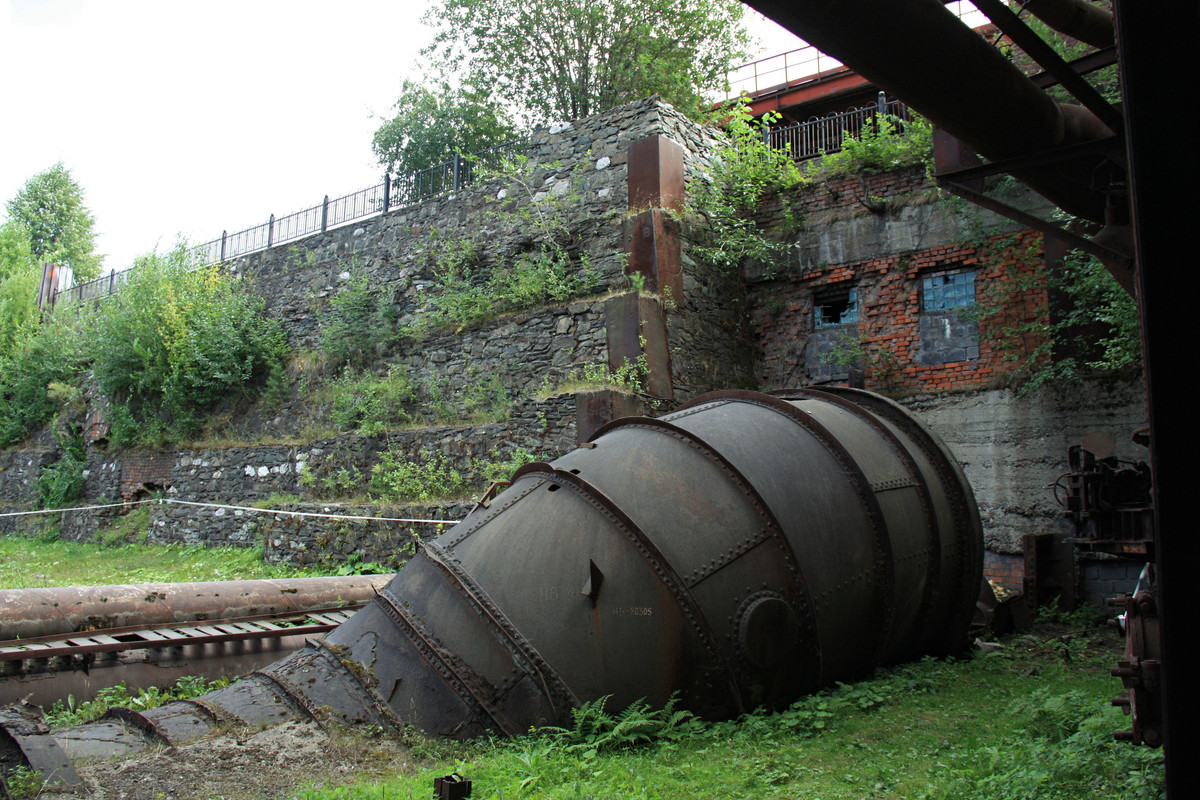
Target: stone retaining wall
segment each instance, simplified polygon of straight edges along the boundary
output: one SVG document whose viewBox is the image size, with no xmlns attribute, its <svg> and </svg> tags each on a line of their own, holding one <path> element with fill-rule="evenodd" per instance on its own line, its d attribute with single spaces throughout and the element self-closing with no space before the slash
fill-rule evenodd
<svg viewBox="0 0 1200 800">
<path fill-rule="evenodd" d="M 342 564 L 376 564 L 395 571 L 413 554 L 416 541 L 435 538 L 447 529 L 448 525 L 420 522 L 399 522 L 395 519 L 460 521 L 472 510 L 473 503 L 460 502 L 430 505 L 394 506 L 300 503 L 280 505 L 279 510 L 335 516 L 305 516 L 285 514 L 259 514 L 253 523 L 265 544 L 265 557 L 270 562 L 325 569 Z M 386 519 L 352 519 L 347 517 L 377 517 Z M 335 518 L 340 513 L 348 516 Z"/>
</svg>

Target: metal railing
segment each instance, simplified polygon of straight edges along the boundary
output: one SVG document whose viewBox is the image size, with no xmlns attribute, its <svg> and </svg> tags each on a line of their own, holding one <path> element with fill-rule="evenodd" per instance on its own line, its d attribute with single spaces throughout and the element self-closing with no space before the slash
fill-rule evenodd
<svg viewBox="0 0 1200 800">
<path fill-rule="evenodd" d="M 794 160 L 804 160 L 839 151 L 847 135 L 859 136 L 864 128 L 871 120 L 883 115 L 889 115 L 903 121 L 911 121 L 911 115 L 907 106 L 899 100 L 888 100 L 881 91 L 876 104 L 833 113 L 795 124 L 770 130 L 764 133 L 764 137 L 773 149 L 790 152 Z"/>
<path fill-rule="evenodd" d="M 821 52 L 813 46 L 804 42 L 802 47 L 783 53 L 770 56 L 738 66 L 726 74 L 727 81 L 726 100 L 747 95 L 752 97 L 816 81 L 834 74 L 849 71 L 839 60 Z M 947 0 L 946 7 L 965 24 L 975 29 L 989 24 L 988 19 L 967 0 Z"/>
<path fill-rule="evenodd" d="M 475 180 L 482 169 L 499 169 L 505 162 L 523 154 L 529 142 L 528 136 L 466 156 L 455 155 L 451 160 L 416 172 L 393 176 L 388 173 L 382 183 L 335 198 L 325 197 L 321 204 L 279 217 L 271 215 L 267 222 L 232 233 L 225 232 L 218 238 L 191 248 L 202 265 L 214 264 L 338 227 L 354 221 L 418 203 L 444 193 L 460 190 Z M 134 268 L 130 267 L 55 293 L 54 302 L 80 303 L 113 295 L 128 281 Z"/>
<path fill-rule="evenodd" d="M 92 280 L 77 284 L 67 289 L 59 290 L 54 294 L 51 305 L 56 305 L 60 303 L 71 303 L 80 304 L 86 301 L 100 299 L 117 293 L 122 285 L 128 282 L 133 271 L 132 267 L 120 271 L 116 271 Z"/>
<path fill-rule="evenodd" d="M 465 157 L 457 154 L 449 161 L 417 171 L 394 176 L 386 175 L 382 183 L 336 198 L 325 197 L 321 204 L 280 217 L 272 216 L 263 224 L 232 233 L 224 232 L 220 238 L 198 245 L 195 249 L 205 264 L 218 263 L 313 234 L 323 232 L 354 221 L 417 203 L 447 192 L 456 191 L 473 182 L 481 167 L 498 168 L 505 161 L 522 153 L 529 141 L 527 137 L 493 147 Z"/>
</svg>

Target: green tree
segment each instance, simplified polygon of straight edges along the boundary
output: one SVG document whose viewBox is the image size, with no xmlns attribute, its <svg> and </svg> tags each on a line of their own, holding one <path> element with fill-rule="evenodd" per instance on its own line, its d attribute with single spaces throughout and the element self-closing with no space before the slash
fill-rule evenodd
<svg viewBox="0 0 1200 800">
<path fill-rule="evenodd" d="M 37 295 L 40 284 L 41 271 L 31 254 L 28 232 L 21 223 L 11 220 L 0 226 L 0 353 L 15 353 L 36 328 L 39 320 Z"/>
<path fill-rule="evenodd" d="M 6 205 L 10 219 L 20 222 L 28 230 L 32 256 L 37 263 L 52 262 L 71 267 L 77 282 L 92 279 L 100 275 L 102 256 L 94 252 L 95 245 L 94 218 L 84 204 L 82 190 L 61 162 L 29 179 L 24 186 Z"/>
<path fill-rule="evenodd" d="M 438 31 L 426 54 L 449 73 L 465 73 L 472 85 L 484 87 L 538 121 L 579 119 L 655 93 L 688 115 L 701 115 L 708 106 L 702 93 L 724 86 L 729 67 L 746 59 L 750 39 L 742 24 L 743 6 L 735 0 L 529 0 L 512 5 L 484 0 L 444 0 L 427 12 L 426 21 Z"/>
<path fill-rule="evenodd" d="M 432 90 L 427 87 L 405 80 L 399 97 L 393 107 L 394 116 L 384 121 L 374 134 L 372 148 L 381 165 L 393 173 L 413 172 L 448 161 L 456 154 L 471 154 L 516 138 L 520 134 L 503 107 L 481 91 L 469 88 L 453 88 L 444 82 Z"/>
</svg>

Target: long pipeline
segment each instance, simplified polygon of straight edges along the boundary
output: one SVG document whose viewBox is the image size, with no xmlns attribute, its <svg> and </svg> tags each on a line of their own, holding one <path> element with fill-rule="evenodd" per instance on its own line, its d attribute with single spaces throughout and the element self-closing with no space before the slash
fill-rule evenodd
<svg viewBox="0 0 1200 800">
<path fill-rule="evenodd" d="M 70 784 L 75 760 L 128 755 L 164 744 L 183 744 L 233 724 L 257 727 L 296 718 L 393 729 L 410 724 L 436 735 L 518 734 L 543 724 L 569 724 L 573 707 L 608 694 L 617 707 L 641 698 L 660 705 L 676 694 L 687 708 L 709 718 L 729 717 L 758 706 L 778 707 L 823 686 L 868 675 L 875 665 L 962 650 L 982 577 L 982 532 L 971 488 L 944 443 L 902 407 L 875 394 L 845 389 L 783 393 L 723 392 L 706 395 L 661 418 L 624 418 L 601 429 L 587 445 L 551 462 L 525 465 L 507 488 L 438 539 L 428 542 L 371 602 L 325 638 L 212 694 L 139 713 L 119 709 L 99 723 L 45 732 L 32 720 L 0 715 L 12 756 Z"/>
<path fill-rule="evenodd" d="M 159 583 L 0 590 L 0 642 L 75 633 L 89 630 L 285 614 L 366 602 L 387 579 L 377 576 L 334 576 L 323 577 L 180 583 Z"/>
</svg>

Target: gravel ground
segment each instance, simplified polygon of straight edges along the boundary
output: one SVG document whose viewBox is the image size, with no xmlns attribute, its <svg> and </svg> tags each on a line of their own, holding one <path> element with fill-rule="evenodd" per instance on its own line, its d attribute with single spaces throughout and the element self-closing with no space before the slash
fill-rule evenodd
<svg viewBox="0 0 1200 800">
<path fill-rule="evenodd" d="M 327 733 L 313 723 L 290 722 L 260 731 L 232 731 L 177 748 L 165 748 L 152 754 L 124 760 L 76 766 L 87 788 L 44 795 L 52 798 L 90 800 L 283 800 L 310 786 L 334 786 L 356 778 L 395 773 L 411 768 L 406 747 L 387 738 L 370 738 L 351 733 Z"/>
</svg>

